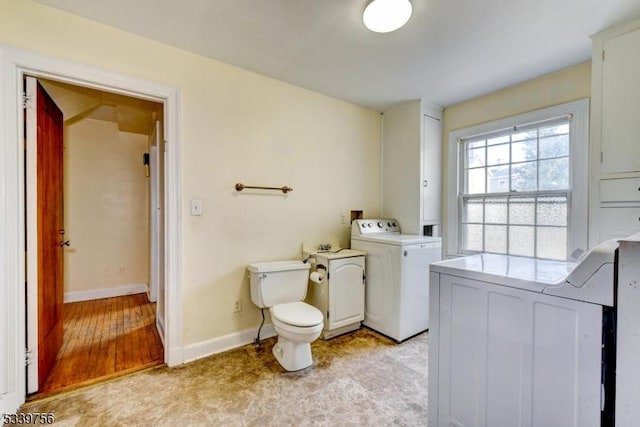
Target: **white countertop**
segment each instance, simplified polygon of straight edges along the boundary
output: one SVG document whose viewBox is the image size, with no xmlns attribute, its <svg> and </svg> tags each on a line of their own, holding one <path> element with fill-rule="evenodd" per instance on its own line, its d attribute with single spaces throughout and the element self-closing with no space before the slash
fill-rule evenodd
<svg viewBox="0 0 640 427">
<path fill-rule="evenodd" d="M 431 263 L 430 271 L 481 281 L 538 292 L 543 292 L 544 289 L 564 285 L 564 281 L 569 272 L 575 267 L 575 263 L 496 254 L 483 253 L 479 254 Z"/>
<path fill-rule="evenodd" d="M 343 249 L 327 251 L 319 251 L 315 252 L 316 256 L 324 257 L 328 259 L 336 259 L 353 257 L 360 256 L 365 256 L 366 252 L 358 250 L 343 248 Z"/>
</svg>

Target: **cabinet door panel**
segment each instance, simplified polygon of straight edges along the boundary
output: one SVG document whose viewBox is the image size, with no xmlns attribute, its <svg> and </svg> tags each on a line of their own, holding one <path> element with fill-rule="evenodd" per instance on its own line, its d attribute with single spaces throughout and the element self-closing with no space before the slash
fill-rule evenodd
<svg viewBox="0 0 640 427">
<path fill-rule="evenodd" d="M 522 373 L 528 361 L 523 355 L 523 345 L 527 338 L 521 334 L 524 328 L 526 304 L 518 296 L 496 293 L 489 293 L 487 300 L 487 337 L 495 337 L 487 343 L 487 426 L 517 426 L 521 424 L 522 418 L 522 406 L 520 405 L 528 388 L 523 385 L 527 378 Z M 505 322 L 507 318 L 512 320 Z"/>
<path fill-rule="evenodd" d="M 339 259 L 330 261 L 329 266 L 329 296 L 330 302 L 329 329 L 334 329 L 364 320 L 364 292 L 365 288 L 363 279 L 364 271 L 364 257 L 355 257 L 353 258 Z"/>
<path fill-rule="evenodd" d="M 640 171 L 640 104 L 640 51 L 640 29 L 605 42 L 605 59 L 602 65 L 603 74 L 602 87 L 602 157 L 601 174 L 608 174 Z"/>
<path fill-rule="evenodd" d="M 440 120 L 425 115 L 424 118 L 422 149 L 422 190 L 423 220 L 424 224 L 439 224 L 441 212 L 441 127 Z"/>
<path fill-rule="evenodd" d="M 633 207 L 626 207 L 604 208 L 600 208 L 600 240 L 603 241 L 615 238 L 623 238 L 629 235 L 640 231 L 640 205 Z"/>
<path fill-rule="evenodd" d="M 606 179 L 600 181 L 600 198 L 601 202 L 640 202 L 640 178 L 629 178 L 627 179 Z"/>
</svg>

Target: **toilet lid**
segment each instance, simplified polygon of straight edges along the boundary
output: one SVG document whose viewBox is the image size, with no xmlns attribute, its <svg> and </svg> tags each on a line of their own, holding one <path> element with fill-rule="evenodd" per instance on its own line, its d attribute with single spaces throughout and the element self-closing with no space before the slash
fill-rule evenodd
<svg viewBox="0 0 640 427">
<path fill-rule="evenodd" d="M 284 323 L 295 326 L 308 327 L 317 325 L 323 322 L 323 314 L 316 308 L 303 302 L 296 302 L 292 303 L 280 304 L 271 308 L 271 316 Z"/>
</svg>

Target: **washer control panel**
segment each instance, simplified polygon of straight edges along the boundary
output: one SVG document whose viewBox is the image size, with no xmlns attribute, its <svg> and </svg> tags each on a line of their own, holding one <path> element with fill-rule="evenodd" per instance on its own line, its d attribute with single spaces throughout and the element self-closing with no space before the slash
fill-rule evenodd
<svg viewBox="0 0 640 427">
<path fill-rule="evenodd" d="M 397 220 L 393 219 L 359 219 L 352 222 L 352 235 L 357 235 L 379 233 L 400 233 L 400 226 Z"/>
</svg>

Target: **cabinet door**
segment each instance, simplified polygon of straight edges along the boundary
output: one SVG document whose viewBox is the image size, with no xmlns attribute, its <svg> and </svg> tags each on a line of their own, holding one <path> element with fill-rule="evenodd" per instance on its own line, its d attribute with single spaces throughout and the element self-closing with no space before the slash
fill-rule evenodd
<svg viewBox="0 0 640 427">
<path fill-rule="evenodd" d="M 609 174 L 640 171 L 640 104 L 640 29 L 605 42 L 604 49 L 604 61 L 602 65 L 602 157 L 601 174 Z"/>
<path fill-rule="evenodd" d="M 440 120 L 424 115 L 424 119 L 422 149 L 422 202 L 423 222 L 425 225 L 440 224 L 441 200 L 441 126 Z"/>
<path fill-rule="evenodd" d="M 640 202 L 640 178 L 628 178 L 624 179 L 606 179 L 600 180 L 600 201 L 605 203 L 612 202 Z"/>
<path fill-rule="evenodd" d="M 328 318 L 329 327 L 326 329 L 334 329 L 354 323 L 362 321 L 364 317 L 364 256 L 333 260 L 329 261 L 329 308 L 330 312 Z"/>
<path fill-rule="evenodd" d="M 439 294 L 439 322 L 437 358 L 438 368 L 438 426 L 477 426 L 506 427 L 532 426 L 595 427 L 600 425 L 600 373 L 602 308 L 597 305 L 441 274 Z"/>
<path fill-rule="evenodd" d="M 623 238 L 629 235 L 640 231 L 640 206 L 632 206 L 628 207 L 622 207 L 600 208 L 600 240 L 603 241 L 615 238 Z"/>
</svg>

